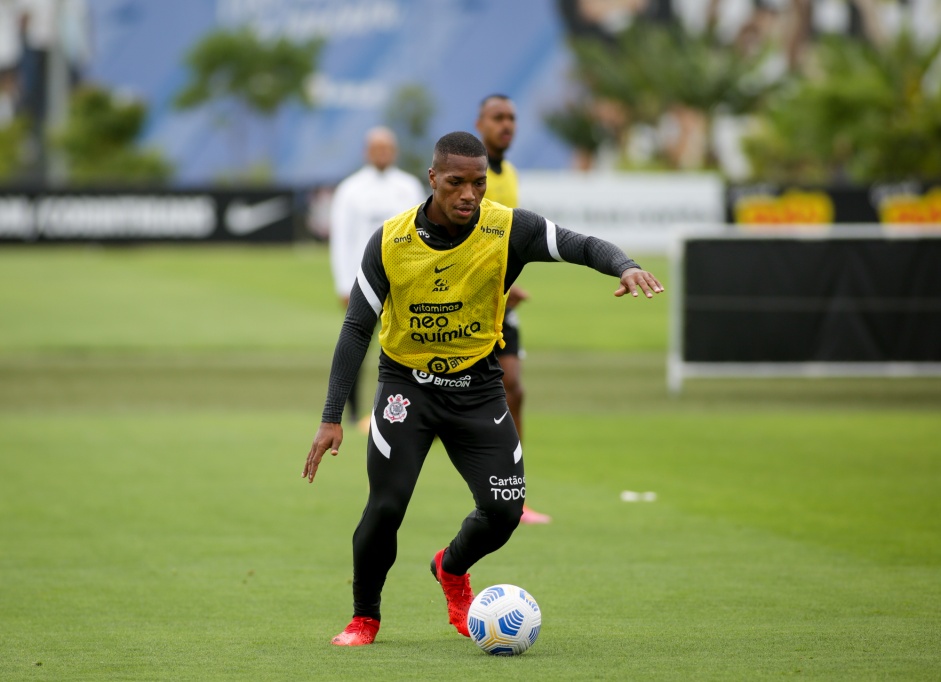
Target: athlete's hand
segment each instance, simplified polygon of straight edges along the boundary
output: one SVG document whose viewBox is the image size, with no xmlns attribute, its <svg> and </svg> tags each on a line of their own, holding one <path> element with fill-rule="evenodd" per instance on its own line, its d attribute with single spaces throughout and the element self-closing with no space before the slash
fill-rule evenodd
<svg viewBox="0 0 941 682">
<path fill-rule="evenodd" d="M 658 280 L 650 273 L 639 268 L 630 268 L 621 273 L 620 286 L 613 294 L 619 298 L 627 293 L 636 298 L 642 290 L 647 299 L 652 298 L 654 294 L 662 293 L 665 290 Z"/>
<path fill-rule="evenodd" d="M 312 483 L 324 454 L 329 450 L 332 456 L 336 456 L 343 439 L 343 433 L 342 426 L 338 423 L 321 423 L 315 436 L 301 476 L 307 478 L 309 483 Z"/>
<path fill-rule="evenodd" d="M 526 291 L 514 284 L 512 284 L 508 293 L 507 308 L 513 309 L 520 303 L 526 300 L 530 297 Z"/>
</svg>

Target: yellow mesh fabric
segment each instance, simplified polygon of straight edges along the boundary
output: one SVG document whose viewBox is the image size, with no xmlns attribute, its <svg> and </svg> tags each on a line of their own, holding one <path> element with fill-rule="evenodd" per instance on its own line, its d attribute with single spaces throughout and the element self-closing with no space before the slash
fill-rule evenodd
<svg viewBox="0 0 941 682">
<path fill-rule="evenodd" d="M 383 233 L 382 259 L 390 284 L 390 291 L 383 307 L 379 339 L 384 352 L 395 361 L 408 367 L 437 374 L 462 371 L 488 354 L 496 343 L 502 344 L 502 324 L 506 299 L 503 291 L 513 210 L 486 200 L 482 201 L 480 221 L 462 244 L 452 249 L 440 251 L 429 248 L 415 232 L 416 207 L 385 222 Z"/>
<path fill-rule="evenodd" d="M 511 208 L 518 208 L 518 181 L 516 169 L 509 161 L 503 160 L 501 166 L 502 172 L 497 175 L 488 165 L 487 176 L 487 190 L 485 196 L 489 200 Z"/>
</svg>

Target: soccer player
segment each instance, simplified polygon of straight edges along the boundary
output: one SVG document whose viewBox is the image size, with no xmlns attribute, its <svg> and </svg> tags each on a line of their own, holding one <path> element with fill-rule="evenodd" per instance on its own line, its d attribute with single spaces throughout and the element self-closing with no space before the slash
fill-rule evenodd
<svg viewBox="0 0 941 682">
<path fill-rule="evenodd" d="M 494 347 L 502 345 L 502 321 L 508 290 L 527 263 L 561 261 L 585 265 L 620 280 L 614 296 L 652 296 L 664 290 L 659 281 L 611 243 L 569 231 L 532 212 L 504 207 L 484 199 L 487 183 L 487 152 L 480 140 L 469 132 L 452 132 L 437 140 L 429 173 L 432 196 L 423 203 L 385 221 L 368 242 L 334 354 L 322 419 L 301 473 L 311 483 L 326 452 L 337 455 L 343 439 L 341 420 L 346 396 L 367 351 L 375 324 L 381 319 L 379 380 L 365 455 L 369 490 L 365 509 L 353 537 L 353 619 L 331 642 L 339 646 L 371 645 L 380 626 L 380 594 L 397 553 L 397 534 L 433 438 L 439 437 L 452 463 L 468 485 L 475 505 L 448 546 L 435 552 L 430 568 L 445 594 L 450 624 L 467 637 L 467 612 L 473 598 L 468 569 L 480 559 L 504 545 L 519 523 L 526 492 L 521 442 L 508 408 Z"/>
<path fill-rule="evenodd" d="M 366 245 L 373 232 L 386 219 L 426 199 L 425 189 L 416 177 L 396 167 L 397 151 L 397 138 L 390 128 L 376 127 L 369 130 L 365 137 L 365 165 L 340 183 L 335 191 L 330 212 L 330 257 L 335 289 L 344 309 L 348 306 L 351 292 Z M 350 389 L 348 400 L 350 416 L 353 421 L 359 421 L 358 374 Z M 368 418 L 364 418 L 360 430 L 368 431 Z"/>
<path fill-rule="evenodd" d="M 504 157 L 515 136 L 516 122 L 515 106 L 509 97 L 499 94 L 486 96 L 481 102 L 476 123 L 476 128 L 486 148 L 488 157 L 487 184 L 486 199 L 511 208 L 518 207 L 518 181 L 515 167 Z M 525 356 L 520 342 L 519 319 L 514 307 L 528 298 L 528 293 L 514 283 L 510 288 L 503 325 L 503 338 L 505 346 L 496 348 L 496 354 L 504 373 L 503 380 L 510 414 L 522 439 L 523 432 L 522 411 L 524 392 L 521 376 L 521 359 Z M 551 516 L 538 512 L 524 503 L 521 519 L 522 524 L 543 524 L 551 522 Z"/>
</svg>

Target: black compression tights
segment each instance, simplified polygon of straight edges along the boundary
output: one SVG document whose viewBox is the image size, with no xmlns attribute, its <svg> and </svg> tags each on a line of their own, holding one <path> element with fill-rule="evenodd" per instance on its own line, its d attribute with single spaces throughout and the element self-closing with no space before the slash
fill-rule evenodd
<svg viewBox="0 0 941 682">
<path fill-rule="evenodd" d="M 371 490 L 363 515 L 353 537 L 354 573 L 354 614 L 379 619 L 380 595 L 388 572 L 396 559 L 398 530 L 402 522 L 425 458 L 436 434 L 440 437 L 454 466 L 466 482 L 473 496 L 475 508 L 463 521 L 457 534 L 450 543 L 443 567 L 448 573 L 463 574 L 481 558 L 503 546 L 518 525 L 525 496 L 525 482 L 521 449 L 513 420 L 508 416 L 505 398 L 501 395 L 469 397 L 444 394 L 412 385 L 380 383 L 374 414 L 375 429 L 371 431 L 367 451 L 367 471 Z M 429 548 L 429 558 L 441 546 Z"/>
</svg>

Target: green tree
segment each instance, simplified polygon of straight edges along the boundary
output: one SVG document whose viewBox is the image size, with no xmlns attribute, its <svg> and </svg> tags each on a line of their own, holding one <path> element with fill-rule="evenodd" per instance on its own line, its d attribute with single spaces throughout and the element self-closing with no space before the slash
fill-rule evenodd
<svg viewBox="0 0 941 682">
<path fill-rule="evenodd" d="M 399 167 L 426 182 L 430 158 L 429 150 L 433 146 L 428 136 L 430 122 L 435 112 L 435 104 L 427 90 L 421 84 L 405 84 L 398 88 L 391 97 L 385 111 L 386 125 L 395 132 L 399 143 Z"/>
<path fill-rule="evenodd" d="M 695 117 L 707 138 L 711 133 L 711 119 L 718 108 L 736 114 L 754 111 L 775 85 L 759 75 L 768 51 L 744 52 L 719 42 L 710 32 L 695 36 L 676 23 L 657 24 L 637 21 L 611 42 L 584 38 L 572 41 L 576 78 L 588 88 L 591 99 L 616 103 L 623 107 L 627 124 L 640 123 L 657 125 L 666 114 L 682 114 L 685 121 Z M 599 133 L 585 121 L 592 109 L 590 103 L 583 103 L 575 107 L 549 114 L 547 118 L 563 140 L 577 134 L 592 143 Z M 668 167 L 676 165 L 662 149 L 661 160 Z M 702 162 L 709 165 L 711 158 L 705 157 Z"/>
<path fill-rule="evenodd" d="M 168 181 L 172 174 L 172 167 L 158 151 L 137 148 L 137 143 L 147 117 L 147 107 L 139 101 L 123 99 L 100 87 L 86 86 L 75 90 L 70 99 L 67 119 L 63 127 L 53 136 L 52 144 L 63 154 L 67 169 L 67 178 L 70 183 L 80 185 L 111 185 L 150 184 Z"/>
<path fill-rule="evenodd" d="M 544 120 L 549 130 L 570 147 L 589 158 L 595 156 L 604 142 L 617 140 L 617 132 L 611 130 L 603 124 L 592 108 L 590 102 L 580 101 L 571 101 L 561 109 L 553 110 L 543 116 Z"/>
<path fill-rule="evenodd" d="M 308 80 L 315 71 L 325 41 L 317 37 L 300 43 L 281 38 L 264 41 L 250 28 L 235 30 L 220 30 L 208 34 L 189 51 L 185 59 L 190 79 L 175 97 L 175 106 L 184 111 L 208 104 L 212 105 L 219 126 L 230 129 L 233 136 L 233 149 L 243 150 L 242 175 L 246 173 L 244 158 L 244 124 L 252 114 L 269 120 L 282 106 L 293 100 L 304 106 L 313 106 L 307 86 Z"/>
<path fill-rule="evenodd" d="M 15 180 L 25 169 L 23 150 L 28 141 L 28 121 L 21 116 L 13 119 L 0 129 L 0 181 L 6 181 Z"/>
<path fill-rule="evenodd" d="M 744 141 L 756 177 L 779 182 L 828 182 L 846 180 L 861 183 L 910 179 L 941 179 L 941 88 L 936 78 L 932 80 L 930 69 L 941 53 L 941 40 L 928 45 L 919 44 L 910 33 L 903 32 L 880 49 L 869 43 L 835 36 L 821 41 L 813 49 L 812 67 L 807 76 L 773 97 L 761 118 L 757 131 Z"/>
</svg>

